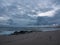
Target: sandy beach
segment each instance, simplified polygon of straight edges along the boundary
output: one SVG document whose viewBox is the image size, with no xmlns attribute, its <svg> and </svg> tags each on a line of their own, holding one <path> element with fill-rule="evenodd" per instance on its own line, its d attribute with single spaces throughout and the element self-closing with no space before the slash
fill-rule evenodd
<svg viewBox="0 0 60 45">
<path fill-rule="evenodd" d="M 60 45 L 60 31 L 48 31 L 46 32 L 34 32 L 23 34 L 16 35 L 4 36 L 0 36 L 0 45 Z"/>
</svg>

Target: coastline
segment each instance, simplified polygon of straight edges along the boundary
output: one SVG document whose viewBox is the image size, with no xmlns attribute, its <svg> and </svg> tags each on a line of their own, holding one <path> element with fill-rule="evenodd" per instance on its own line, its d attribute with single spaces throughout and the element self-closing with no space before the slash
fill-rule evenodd
<svg viewBox="0 0 60 45">
<path fill-rule="evenodd" d="M 0 38 L 0 45 L 60 45 L 60 30 L 55 30 L 57 31 L 52 31 L 40 32 L 34 32 L 23 34 L 16 35 L 4 36 L 1 35 Z"/>
</svg>

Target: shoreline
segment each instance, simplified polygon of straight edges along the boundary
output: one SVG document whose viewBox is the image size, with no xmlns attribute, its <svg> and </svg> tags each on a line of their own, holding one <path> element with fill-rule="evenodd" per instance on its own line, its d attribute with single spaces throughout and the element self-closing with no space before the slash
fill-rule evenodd
<svg viewBox="0 0 60 45">
<path fill-rule="evenodd" d="M 17 31 L 17 32 L 24 31 L 43 31 L 41 32 L 49 31 L 53 31 L 60 30 L 60 28 L 40 28 L 38 27 L 34 28 L 30 27 L 32 28 L 17 28 L 16 30 L 13 28 L 9 29 L 11 28 L 7 29 L 7 28 L 4 30 L 1 29 L 0 31 L 0 35 L 9 35 Z M 11 31 L 11 29 L 12 29 L 12 30 Z"/>
<path fill-rule="evenodd" d="M 16 35 L 4 36 L 0 36 L 0 45 L 60 45 L 60 30 L 55 30 L 57 31 L 52 31 L 40 32 L 34 32 L 22 34 Z"/>
</svg>

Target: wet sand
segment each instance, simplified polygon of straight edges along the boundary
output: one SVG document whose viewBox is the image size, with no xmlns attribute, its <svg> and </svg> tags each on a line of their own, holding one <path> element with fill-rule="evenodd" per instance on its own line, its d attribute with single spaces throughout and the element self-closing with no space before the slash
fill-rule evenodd
<svg viewBox="0 0 60 45">
<path fill-rule="evenodd" d="M 60 31 L 49 31 L 47 32 L 34 32 L 23 34 L 16 35 L 4 36 L 0 36 L 0 45 L 60 45 Z"/>
</svg>

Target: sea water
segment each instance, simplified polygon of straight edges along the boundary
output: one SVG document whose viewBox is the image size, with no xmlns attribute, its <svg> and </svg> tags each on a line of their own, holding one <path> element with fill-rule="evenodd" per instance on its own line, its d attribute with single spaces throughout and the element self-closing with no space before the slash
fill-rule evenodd
<svg viewBox="0 0 60 45">
<path fill-rule="evenodd" d="M 0 31 L 0 35 L 11 35 L 9 34 L 14 33 L 14 31 Z"/>
<path fill-rule="evenodd" d="M 15 32 L 16 31 L 30 31 L 28 30 L 35 31 L 51 31 L 60 30 L 60 28 L 47 28 L 35 27 L 13 27 L 15 28 L 11 27 L 2 27 L 4 28 L 0 28 L 0 35 L 8 35 Z"/>
</svg>

